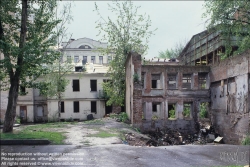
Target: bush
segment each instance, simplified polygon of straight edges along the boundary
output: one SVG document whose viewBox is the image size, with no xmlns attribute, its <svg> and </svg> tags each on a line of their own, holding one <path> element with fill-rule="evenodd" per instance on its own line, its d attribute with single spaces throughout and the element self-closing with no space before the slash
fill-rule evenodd
<svg viewBox="0 0 250 167">
<path fill-rule="evenodd" d="M 169 117 L 171 118 L 175 118 L 175 105 L 173 105 L 173 109 L 169 110 Z"/>
<path fill-rule="evenodd" d="M 207 113 L 208 115 L 207 108 L 208 104 L 206 101 L 205 103 L 201 103 L 200 106 L 200 110 L 199 114 L 200 118 L 207 118 Z"/>
<path fill-rule="evenodd" d="M 190 107 L 188 108 L 189 107 L 185 107 L 183 113 L 184 117 L 189 117 L 190 115 Z"/>
<path fill-rule="evenodd" d="M 247 136 L 242 140 L 241 144 L 244 145 L 250 145 L 250 135 L 248 133 Z"/>
<path fill-rule="evenodd" d="M 127 116 L 126 112 L 121 112 L 120 114 L 116 114 L 114 113 L 110 114 L 110 118 L 115 118 L 122 122 L 124 122 L 128 120 L 128 114 Z"/>
<path fill-rule="evenodd" d="M 16 116 L 15 121 L 16 124 L 20 124 L 21 122 L 20 117 Z"/>
</svg>

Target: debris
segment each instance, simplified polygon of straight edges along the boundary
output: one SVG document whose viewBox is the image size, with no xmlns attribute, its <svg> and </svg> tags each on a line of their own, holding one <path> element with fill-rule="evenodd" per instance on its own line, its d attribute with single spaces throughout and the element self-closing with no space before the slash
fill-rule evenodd
<svg viewBox="0 0 250 167">
<path fill-rule="evenodd" d="M 221 143 L 223 138 L 224 137 L 217 137 L 214 141 L 214 142 Z"/>
</svg>

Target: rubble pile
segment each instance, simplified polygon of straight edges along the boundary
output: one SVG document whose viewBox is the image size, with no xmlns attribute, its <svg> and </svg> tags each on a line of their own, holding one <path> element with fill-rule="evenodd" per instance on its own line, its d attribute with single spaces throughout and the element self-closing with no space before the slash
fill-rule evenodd
<svg viewBox="0 0 250 167">
<path fill-rule="evenodd" d="M 214 128 L 209 124 L 201 122 L 199 122 L 200 128 L 199 133 L 193 134 L 188 134 L 180 133 L 179 131 L 175 130 L 168 129 L 160 130 L 159 128 L 154 131 L 149 131 L 145 134 L 150 138 L 146 139 L 142 137 L 137 137 L 133 134 L 128 132 L 125 136 L 125 137 L 127 144 L 135 146 L 165 146 L 174 145 L 201 144 L 211 143 L 215 141 L 215 140 L 219 135 L 215 133 Z"/>
</svg>

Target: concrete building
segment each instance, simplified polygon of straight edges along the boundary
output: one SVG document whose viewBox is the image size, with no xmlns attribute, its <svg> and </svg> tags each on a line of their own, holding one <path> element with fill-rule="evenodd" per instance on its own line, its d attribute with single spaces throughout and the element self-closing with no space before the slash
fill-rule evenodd
<svg viewBox="0 0 250 167">
<path fill-rule="evenodd" d="M 93 114 L 94 118 L 102 118 L 106 114 L 112 112 L 112 107 L 106 106 L 106 102 L 103 97 L 102 82 L 105 82 L 108 78 L 105 74 L 107 73 L 109 60 L 110 61 L 112 56 L 106 55 L 101 55 L 97 50 L 97 48 L 105 48 L 108 44 L 86 38 L 82 38 L 77 40 L 71 40 L 67 43 L 62 44 L 64 55 L 61 60 L 62 62 L 69 61 L 74 65 L 71 73 L 66 75 L 66 78 L 71 82 L 67 86 L 62 99 L 61 106 L 61 111 L 58 112 L 58 100 L 54 98 L 46 98 L 40 95 L 39 90 L 28 88 L 21 88 L 21 91 L 28 93 L 25 95 L 21 95 L 18 97 L 17 108 L 17 114 L 21 119 L 22 122 L 41 122 L 60 119 L 65 120 L 71 119 L 74 120 L 86 120 L 88 114 Z"/>
</svg>

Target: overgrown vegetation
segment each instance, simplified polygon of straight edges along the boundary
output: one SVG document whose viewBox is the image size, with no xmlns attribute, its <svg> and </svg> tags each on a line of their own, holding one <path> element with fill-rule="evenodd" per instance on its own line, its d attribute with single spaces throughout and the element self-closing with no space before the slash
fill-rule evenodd
<svg viewBox="0 0 250 167">
<path fill-rule="evenodd" d="M 244 145 L 250 145 L 250 135 L 248 133 L 247 136 L 242 140 L 241 144 Z"/>
<path fill-rule="evenodd" d="M 173 109 L 169 110 L 169 118 L 175 118 L 175 105 L 171 105 L 173 106 Z"/>
<path fill-rule="evenodd" d="M 190 115 L 191 110 L 190 105 L 191 104 L 184 104 L 184 109 L 183 113 L 184 117 L 189 117 Z"/>
<path fill-rule="evenodd" d="M 199 114 L 200 118 L 207 118 L 208 114 L 207 107 L 208 107 L 208 103 L 206 102 L 202 103 L 200 105 L 200 110 Z"/>
<path fill-rule="evenodd" d="M 112 113 L 111 115 L 110 113 L 110 118 L 116 118 L 118 121 L 125 122 L 129 119 L 127 113 L 126 112 L 122 112 L 118 114 Z"/>
</svg>

